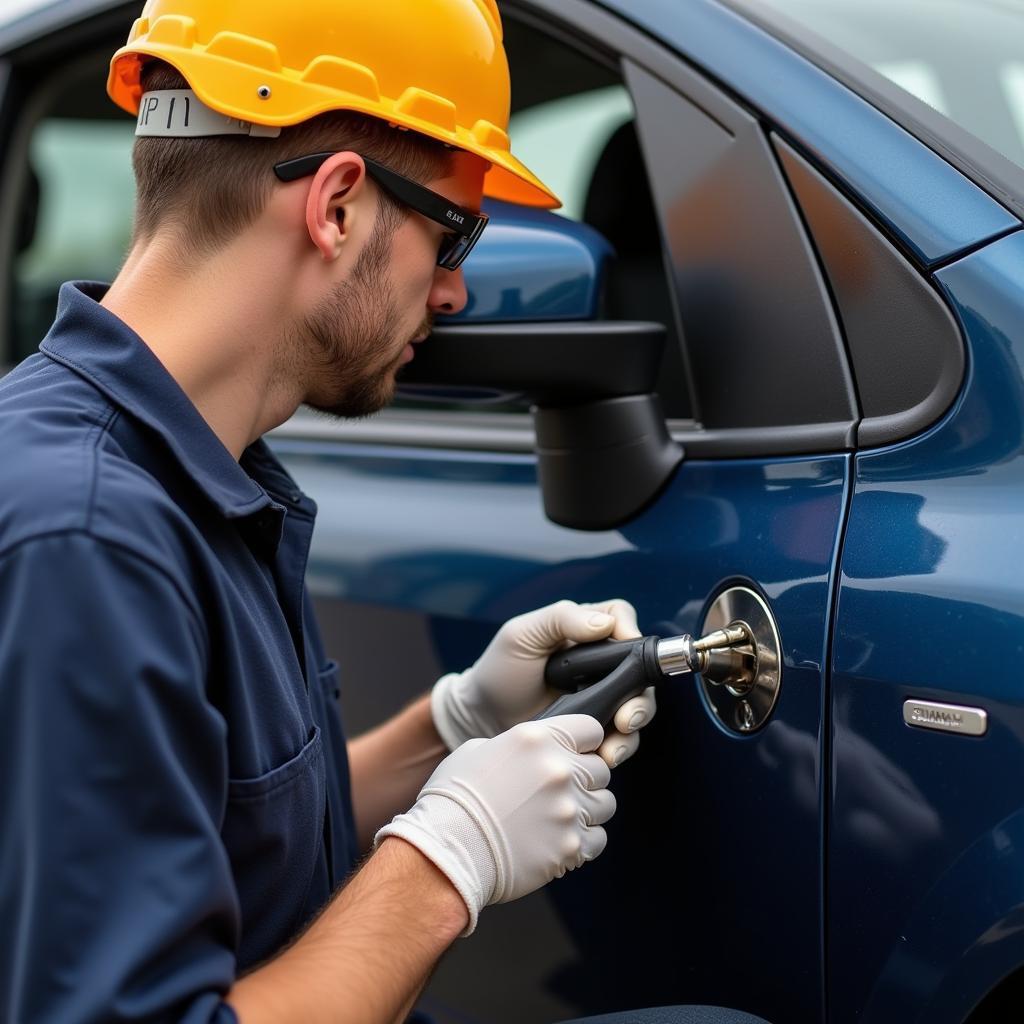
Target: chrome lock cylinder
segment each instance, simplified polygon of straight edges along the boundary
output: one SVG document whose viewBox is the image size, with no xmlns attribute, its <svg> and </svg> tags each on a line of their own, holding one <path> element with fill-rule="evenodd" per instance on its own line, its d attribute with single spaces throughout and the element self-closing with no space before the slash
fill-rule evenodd
<svg viewBox="0 0 1024 1024">
<path fill-rule="evenodd" d="M 723 634 L 732 640 L 727 649 L 716 643 L 713 649 L 706 652 L 706 659 L 697 669 L 707 706 L 724 728 L 740 734 L 749 734 L 762 727 L 773 713 L 781 686 L 781 643 L 774 617 L 764 599 L 750 588 L 738 586 L 725 590 L 713 602 L 703 623 L 705 642 Z"/>
</svg>

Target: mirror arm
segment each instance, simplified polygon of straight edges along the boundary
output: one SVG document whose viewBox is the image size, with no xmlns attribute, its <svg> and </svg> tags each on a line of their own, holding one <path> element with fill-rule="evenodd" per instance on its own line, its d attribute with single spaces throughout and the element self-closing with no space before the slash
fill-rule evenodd
<svg viewBox="0 0 1024 1024">
<path fill-rule="evenodd" d="M 537 441 L 538 467 L 545 511 L 551 521 L 573 529 L 598 531 L 617 528 L 636 518 L 656 499 L 683 460 L 684 450 L 669 434 L 658 396 L 652 393 L 621 398 L 611 398 L 577 406 L 533 407 Z"/>
<path fill-rule="evenodd" d="M 666 338 L 665 327 L 648 322 L 570 322 L 452 326 L 437 329 L 402 375 L 402 383 L 449 388 L 484 388 L 526 394 L 533 403 L 540 484 L 547 518 L 569 528 L 594 531 L 618 528 L 638 516 L 657 497 L 685 456 L 682 447 L 671 438 L 655 390 Z"/>
</svg>

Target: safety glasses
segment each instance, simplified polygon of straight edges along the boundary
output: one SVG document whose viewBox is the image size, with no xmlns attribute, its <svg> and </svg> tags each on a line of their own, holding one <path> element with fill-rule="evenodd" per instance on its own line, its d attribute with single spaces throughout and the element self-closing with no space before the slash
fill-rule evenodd
<svg viewBox="0 0 1024 1024">
<path fill-rule="evenodd" d="M 368 175 L 396 200 L 425 217 L 447 228 L 440 247 L 437 264 L 446 270 L 454 271 L 461 267 L 481 236 L 490 219 L 486 214 L 478 214 L 453 204 L 443 196 L 368 158 L 363 157 Z M 292 182 L 314 174 L 335 153 L 317 153 L 289 160 L 275 165 L 274 172 L 281 182 Z"/>
</svg>

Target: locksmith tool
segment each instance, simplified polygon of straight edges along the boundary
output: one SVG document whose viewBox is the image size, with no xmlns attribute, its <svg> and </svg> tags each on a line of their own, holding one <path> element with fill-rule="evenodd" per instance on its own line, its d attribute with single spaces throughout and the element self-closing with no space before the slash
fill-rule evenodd
<svg viewBox="0 0 1024 1024">
<path fill-rule="evenodd" d="M 567 714 L 587 714 L 607 726 L 625 701 L 675 676 L 698 673 L 709 683 L 725 686 L 737 696 L 753 688 L 757 677 L 757 650 L 751 630 L 744 622 L 734 622 L 699 639 L 686 635 L 666 639 L 650 636 L 627 641 L 604 641 L 576 646 L 557 653 L 548 660 L 544 679 L 548 687 L 565 692 L 535 718 L 539 720 Z"/>
</svg>

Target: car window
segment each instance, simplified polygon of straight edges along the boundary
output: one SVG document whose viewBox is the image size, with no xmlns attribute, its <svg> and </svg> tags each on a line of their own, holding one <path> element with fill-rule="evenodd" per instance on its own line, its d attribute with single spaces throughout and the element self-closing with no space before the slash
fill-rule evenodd
<svg viewBox="0 0 1024 1024">
<path fill-rule="evenodd" d="M 513 114 L 510 131 L 518 156 L 563 200 L 563 207 L 557 213 L 577 221 L 584 219 L 587 197 L 600 157 L 614 133 L 634 117 L 632 101 L 624 86 L 614 85 L 545 102 Z"/>
<path fill-rule="evenodd" d="M 633 106 L 619 66 L 603 58 L 597 59 L 533 23 L 519 21 L 509 10 L 505 32 L 513 83 L 511 132 L 517 154 L 564 198 L 563 216 L 590 224 L 609 239 L 617 253 L 607 284 L 603 315 L 610 319 L 653 320 L 670 326 L 670 340 L 660 389 L 667 414 L 682 418 L 691 414 L 668 277 L 654 209 L 633 124 Z M 109 56 L 120 40 L 111 39 L 108 47 L 80 58 L 73 68 L 58 71 L 22 109 L 32 109 L 22 202 L 11 270 L 7 362 L 15 363 L 35 351 L 52 321 L 61 282 L 73 279 L 110 280 L 118 271 L 131 237 L 134 191 L 130 159 L 134 123 L 108 101 L 104 87 Z M 401 397 L 398 403 L 448 413 L 460 411 L 526 411 L 527 402 L 516 398 L 495 402 L 492 394 L 454 402 L 450 393 Z M 632 197 L 629 219 L 619 214 L 624 187 Z"/>
<path fill-rule="evenodd" d="M 53 320 L 58 289 L 63 281 L 78 278 L 109 281 L 115 276 L 126 253 L 131 234 L 134 185 L 130 159 L 133 138 L 132 123 L 55 116 L 42 119 L 33 131 L 29 152 L 30 174 L 29 194 L 33 199 L 34 230 L 14 264 L 15 301 L 13 305 L 16 361 L 33 352 Z"/>
<path fill-rule="evenodd" d="M 762 0 L 767 5 L 799 23 L 904 89 L 1020 166 L 1024 166 L 1024 4 L 1021 0 L 902 0 L 896 5 L 887 0 Z"/>
</svg>

